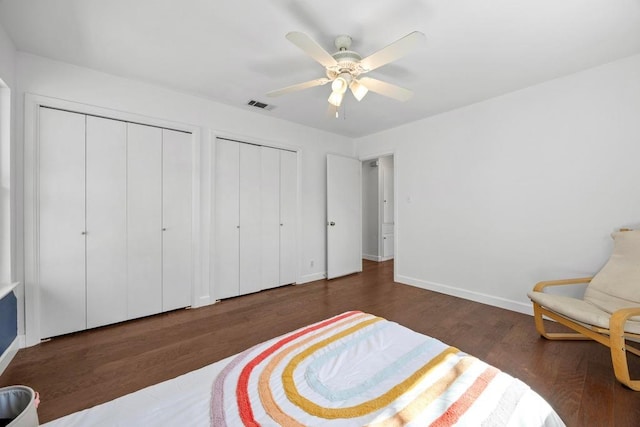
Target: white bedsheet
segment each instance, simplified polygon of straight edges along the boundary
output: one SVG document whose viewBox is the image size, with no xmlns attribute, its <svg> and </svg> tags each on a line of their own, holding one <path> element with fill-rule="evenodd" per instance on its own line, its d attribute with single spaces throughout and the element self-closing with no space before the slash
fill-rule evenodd
<svg viewBox="0 0 640 427">
<path fill-rule="evenodd" d="M 175 378 L 143 389 L 97 406 L 77 412 L 44 424 L 47 427 L 125 426 L 130 427 L 165 426 L 182 426 L 187 427 L 210 426 L 210 399 L 212 383 L 218 374 L 234 356 L 228 358 Z"/>
<path fill-rule="evenodd" d="M 380 318 L 362 312 L 349 312 L 262 343 L 244 352 L 175 378 L 47 423 L 47 427 L 74 426 L 170 426 L 191 427 L 215 425 L 231 427 L 244 424 L 239 405 L 241 400 L 251 406 L 250 415 L 259 425 L 277 425 L 276 420 L 299 420 L 298 425 L 331 425 L 358 426 L 368 424 L 395 425 L 394 420 L 412 420 L 411 425 L 449 425 L 440 419 L 456 405 L 456 401 L 468 402 L 452 422 L 458 425 L 564 426 L 563 422 L 544 399 L 524 384 L 506 374 L 439 341 Z M 427 366 L 433 366 L 389 404 L 346 417 L 325 416 L 323 411 L 343 412 L 373 401 L 413 373 Z M 292 380 L 298 392 L 312 403 L 294 404 L 281 388 L 286 372 L 285 365 L 290 365 L 302 356 L 298 368 L 294 368 Z M 419 406 L 450 372 L 454 381 L 426 407 Z M 464 396 L 486 372 L 493 372 L 480 393 L 465 400 Z M 271 389 L 278 405 L 264 406 L 265 393 Z M 305 411 L 310 404 L 326 408 L 313 416 Z M 241 386 L 240 376 L 247 375 L 248 380 Z M 442 356 L 441 361 L 434 365 L 429 364 Z M 269 375 L 268 365 L 274 367 Z"/>
</svg>

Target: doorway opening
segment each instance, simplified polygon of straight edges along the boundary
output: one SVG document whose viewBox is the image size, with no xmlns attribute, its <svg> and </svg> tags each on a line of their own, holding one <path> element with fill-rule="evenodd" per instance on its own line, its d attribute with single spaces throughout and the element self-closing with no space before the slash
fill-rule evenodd
<svg viewBox="0 0 640 427">
<path fill-rule="evenodd" d="M 394 155 L 388 155 L 362 161 L 362 204 L 363 208 L 362 229 L 362 259 L 379 262 L 394 260 L 394 236 L 395 232 L 394 205 Z"/>
</svg>

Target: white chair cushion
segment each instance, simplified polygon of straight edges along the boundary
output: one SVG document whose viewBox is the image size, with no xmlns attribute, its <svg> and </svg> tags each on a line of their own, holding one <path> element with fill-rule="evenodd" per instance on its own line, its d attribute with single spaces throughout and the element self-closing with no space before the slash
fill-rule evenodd
<svg viewBox="0 0 640 427">
<path fill-rule="evenodd" d="M 570 319 L 584 324 L 597 326 L 602 328 L 609 329 L 609 324 L 610 314 L 587 301 L 564 296 L 531 291 L 527 294 L 531 300 L 548 309 Z M 629 319 L 625 325 L 625 331 L 631 333 L 640 334 L 640 321 Z M 640 320 L 639 316 L 631 318 Z"/>
<path fill-rule="evenodd" d="M 593 279 L 585 291 L 584 299 L 605 311 L 611 313 L 621 308 L 634 307 L 640 306 L 640 229 L 613 233 L 614 243 L 614 250 L 609 260 Z"/>
</svg>

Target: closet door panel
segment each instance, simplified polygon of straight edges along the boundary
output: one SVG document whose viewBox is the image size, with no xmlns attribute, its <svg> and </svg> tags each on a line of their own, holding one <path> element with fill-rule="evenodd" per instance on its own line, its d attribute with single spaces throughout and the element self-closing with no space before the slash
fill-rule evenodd
<svg viewBox="0 0 640 427">
<path fill-rule="evenodd" d="M 272 288 L 280 285 L 280 216 L 280 150 L 261 146 L 261 208 L 262 216 L 261 235 L 262 289 Z"/>
<path fill-rule="evenodd" d="M 44 338 L 86 329 L 85 288 L 85 183 L 85 115 L 44 108 L 39 109 L 39 190 L 38 197 L 39 216 L 39 276 L 40 298 L 40 336 Z"/>
<path fill-rule="evenodd" d="M 216 140 L 215 185 L 215 267 L 214 299 L 221 299 L 240 295 L 239 280 L 239 227 L 240 223 L 239 212 L 239 143 L 221 139 Z"/>
<path fill-rule="evenodd" d="M 262 268 L 261 257 L 262 250 L 261 245 L 261 152 L 260 147 L 248 144 L 240 144 L 240 256 L 240 294 L 246 294 L 261 290 L 261 272 Z"/>
<path fill-rule="evenodd" d="M 127 292 L 126 225 L 126 123 L 119 121 L 95 117 L 87 115 L 86 142 L 86 204 L 87 242 L 86 260 L 87 276 L 87 327 L 90 328 L 126 320 L 127 316 L 126 298 Z"/>
<path fill-rule="evenodd" d="M 192 285 L 192 153 L 192 134 L 163 129 L 163 177 L 162 182 L 163 190 L 163 289 L 163 312 L 191 305 Z"/>
<path fill-rule="evenodd" d="M 296 220 L 297 216 L 297 153 L 288 151 L 280 151 L 280 222 L 282 225 L 280 228 L 280 285 L 295 283 L 297 276 L 297 247 L 296 242 L 297 224 Z"/>
<path fill-rule="evenodd" d="M 162 311 L 162 129 L 153 127 L 127 123 L 127 280 L 128 286 L 127 293 L 128 319 L 151 315 Z"/>
</svg>

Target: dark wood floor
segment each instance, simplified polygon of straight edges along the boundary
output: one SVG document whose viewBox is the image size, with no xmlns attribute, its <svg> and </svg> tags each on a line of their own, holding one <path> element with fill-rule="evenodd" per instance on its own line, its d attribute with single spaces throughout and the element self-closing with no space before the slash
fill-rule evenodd
<svg viewBox="0 0 640 427">
<path fill-rule="evenodd" d="M 569 426 L 640 426 L 640 393 L 631 391 L 615 381 L 608 349 L 594 342 L 551 342 L 540 338 L 535 331 L 532 317 L 404 285 L 393 283 L 393 261 L 378 263 L 365 261 L 363 273 L 329 281 L 321 281 L 299 286 L 289 286 L 223 301 L 214 305 L 192 310 L 182 310 L 62 337 L 20 351 L 0 378 L 0 386 L 25 383 L 41 393 L 42 403 L 38 411 L 41 423 L 104 402 L 212 363 L 265 340 L 348 310 L 362 310 L 394 321 L 457 347 L 526 382 L 552 405 Z M 632 371 L 640 375 L 640 360 L 631 356 Z"/>
</svg>

